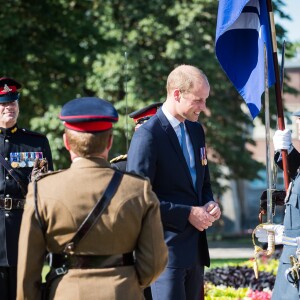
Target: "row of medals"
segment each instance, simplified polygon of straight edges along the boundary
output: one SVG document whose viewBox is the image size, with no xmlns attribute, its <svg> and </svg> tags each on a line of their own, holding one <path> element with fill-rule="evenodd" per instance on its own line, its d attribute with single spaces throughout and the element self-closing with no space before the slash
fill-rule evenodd
<svg viewBox="0 0 300 300">
<path fill-rule="evenodd" d="M 207 165 L 206 152 L 206 151 L 205 147 L 201 147 L 200 150 L 200 154 L 202 166 L 203 166 Z"/>
<path fill-rule="evenodd" d="M 12 168 L 16 168 L 33 167 L 36 158 L 42 159 L 43 157 L 43 153 L 41 152 L 17 152 L 13 153 L 10 153 L 10 158 L 11 166 Z"/>
</svg>

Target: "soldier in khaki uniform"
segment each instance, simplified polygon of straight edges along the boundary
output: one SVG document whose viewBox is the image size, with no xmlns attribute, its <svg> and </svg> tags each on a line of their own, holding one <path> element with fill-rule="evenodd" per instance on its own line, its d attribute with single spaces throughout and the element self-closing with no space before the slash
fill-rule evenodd
<svg viewBox="0 0 300 300">
<path fill-rule="evenodd" d="M 111 104 L 99 98 L 79 98 L 71 101 L 64 105 L 60 117 L 65 126 L 64 143 L 71 155 L 72 163 L 69 169 L 44 175 L 36 183 L 37 191 L 35 198 L 34 184 L 30 184 L 22 222 L 19 244 L 17 294 L 17 299 L 39 299 L 41 292 L 41 273 L 44 261 L 45 251 L 53 253 L 53 257 L 59 256 L 103 193 L 115 172 L 107 161 L 108 154 L 112 144 L 112 123 L 118 121 L 118 114 Z M 123 176 L 119 186 L 110 203 L 95 224 L 74 250 L 73 258 L 82 260 L 82 267 L 69 263 L 67 273 L 52 282 L 49 299 L 106 299 L 143 299 L 143 289 L 155 280 L 164 269 L 167 263 L 167 249 L 164 241 L 158 200 L 154 193 L 148 180 L 128 173 Z M 123 260 L 122 264 L 117 258 L 132 255 L 134 251 L 134 261 Z"/>
</svg>

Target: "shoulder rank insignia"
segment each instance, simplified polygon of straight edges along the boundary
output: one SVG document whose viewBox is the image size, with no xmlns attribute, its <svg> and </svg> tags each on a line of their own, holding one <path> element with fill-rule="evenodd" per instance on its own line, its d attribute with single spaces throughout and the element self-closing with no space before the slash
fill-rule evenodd
<svg viewBox="0 0 300 300">
<path fill-rule="evenodd" d="M 37 136 L 44 137 L 45 137 L 45 135 L 41 133 L 34 131 L 29 130 L 24 128 L 22 128 L 22 131 L 25 133 Z"/>
<path fill-rule="evenodd" d="M 127 158 L 127 154 L 123 155 L 120 155 L 110 160 L 110 163 L 114 163 L 126 160 Z"/>
</svg>

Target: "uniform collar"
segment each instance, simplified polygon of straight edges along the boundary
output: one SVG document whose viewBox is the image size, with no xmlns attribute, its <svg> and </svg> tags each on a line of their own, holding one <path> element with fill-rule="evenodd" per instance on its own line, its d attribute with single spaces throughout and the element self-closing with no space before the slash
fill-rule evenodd
<svg viewBox="0 0 300 300">
<path fill-rule="evenodd" d="M 4 128 L 0 127 L 0 135 L 7 136 L 13 135 L 14 134 L 18 131 L 18 127 L 17 124 L 12 127 L 8 128 Z"/>
<path fill-rule="evenodd" d="M 71 165 L 71 168 L 86 168 L 101 167 L 105 168 L 106 167 L 111 167 L 111 166 L 108 161 L 102 158 L 93 157 L 89 158 L 82 158 L 82 157 L 74 160 Z"/>
</svg>

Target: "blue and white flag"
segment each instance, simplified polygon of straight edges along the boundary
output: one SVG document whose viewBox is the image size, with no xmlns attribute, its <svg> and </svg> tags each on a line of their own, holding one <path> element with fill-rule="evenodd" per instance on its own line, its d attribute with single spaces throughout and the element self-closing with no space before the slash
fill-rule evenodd
<svg viewBox="0 0 300 300">
<path fill-rule="evenodd" d="M 253 119 L 259 114 L 261 107 L 261 96 L 264 91 L 264 44 L 266 44 L 268 65 L 268 73 L 269 87 L 275 83 L 275 78 L 272 51 L 272 44 L 270 27 L 268 19 L 268 12 L 265 0 L 219 0 L 218 17 L 217 22 L 215 51 L 218 59 L 225 72 L 247 104 Z"/>
</svg>

